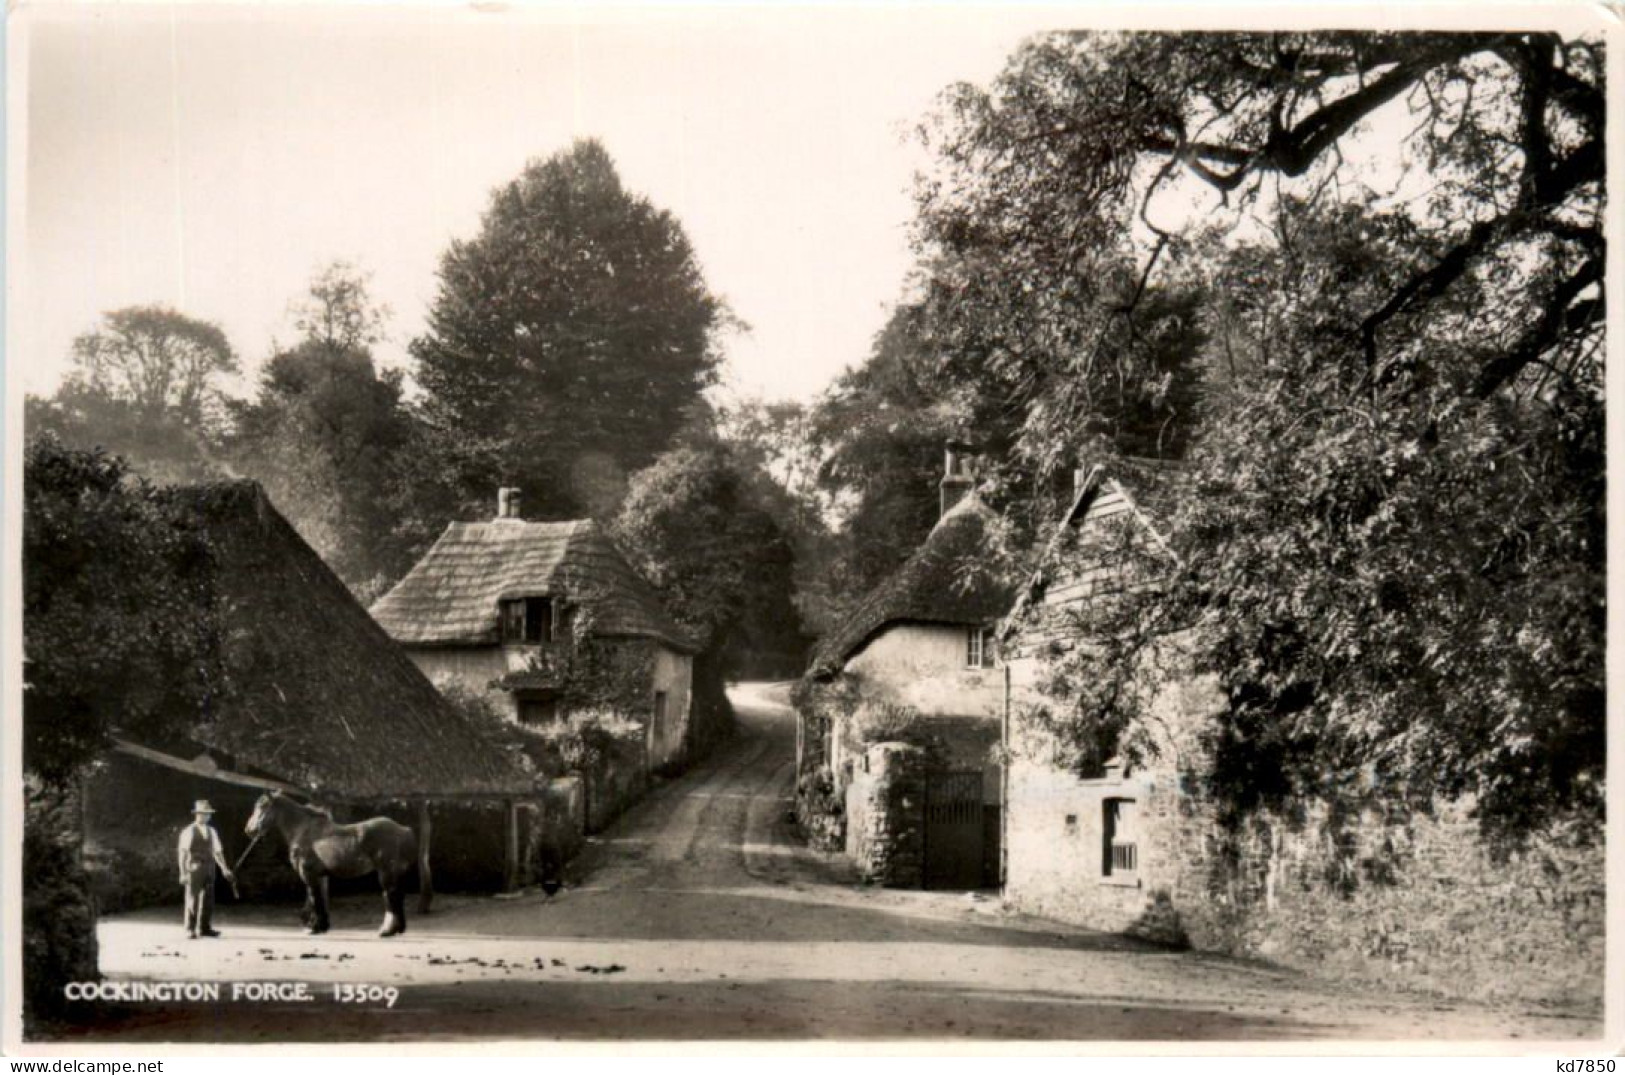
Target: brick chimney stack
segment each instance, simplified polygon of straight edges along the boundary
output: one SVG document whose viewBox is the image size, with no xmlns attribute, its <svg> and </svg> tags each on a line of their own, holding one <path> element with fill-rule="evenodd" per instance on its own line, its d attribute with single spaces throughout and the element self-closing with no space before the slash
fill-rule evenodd
<svg viewBox="0 0 1625 1075">
<path fill-rule="evenodd" d="M 521 508 L 521 490 L 516 487 L 501 487 L 498 491 L 498 502 L 496 519 L 522 519 Z"/>
<path fill-rule="evenodd" d="M 976 477 L 976 460 L 974 454 L 961 445 L 950 442 L 945 449 L 944 474 L 939 484 L 940 496 L 940 513 L 944 516 L 968 494 L 974 489 Z"/>
</svg>

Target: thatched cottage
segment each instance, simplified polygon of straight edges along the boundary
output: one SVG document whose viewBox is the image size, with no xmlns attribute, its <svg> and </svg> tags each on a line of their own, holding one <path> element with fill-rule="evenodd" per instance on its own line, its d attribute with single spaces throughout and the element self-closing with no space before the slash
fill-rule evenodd
<svg viewBox="0 0 1625 1075">
<path fill-rule="evenodd" d="M 376 620 L 430 679 L 440 684 L 454 682 L 487 696 L 503 714 L 522 725 L 544 726 L 564 721 L 574 710 L 608 709 L 644 728 L 645 766 L 652 770 L 675 765 L 683 759 L 690 714 L 694 642 L 664 609 L 652 587 L 635 572 L 594 521 L 535 522 L 521 517 L 519 490 L 502 489 L 495 519 L 451 524 L 414 568 L 371 609 Z"/>
<path fill-rule="evenodd" d="M 960 450 L 948 448 L 940 488 L 941 517 L 920 547 L 817 646 L 803 687 L 798 730 L 798 770 L 802 782 L 825 780 L 844 812 L 846 849 L 883 881 L 901 886 L 978 887 L 996 880 L 1001 779 L 994 753 L 999 738 L 1005 680 L 994 646 L 994 628 L 1009 609 L 1013 591 L 991 562 L 990 544 L 996 517 L 976 492 L 973 460 Z M 877 818 L 870 802 L 879 776 L 870 750 L 888 740 L 922 747 L 916 775 L 923 807 L 918 854 L 905 853 L 899 863 L 875 829 L 903 825 L 905 842 L 913 840 L 908 822 Z M 906 756 L 891 752 L 886 765 Z"/>
<path fill-rule="evenodd" d="M 243 481 L 204 485 L 176 492 L 179 509 L 202 524 L 216 553 L 230 689 L 192 738 L 163 742 L 122 742 L 85 787 L 86 859 L 103 908 L 174 898 L 174 839 L 196 799 L 209 798 L 218 810 L 216 824 L 232 857 L 241 851 L 243 826 L 259 793 L 277 788 L 310 798 L 340 815 L 392 813 L 418 830 L 426 867 L 431 858 L 442 881 L 456 886 L 515 883 L 519 870 L 519 804 L 532 790 L 531 781 L 443 698 L 274 507 L 257 483 Z M 246 892 L 291 888 L 294 875 L 268 839 L 242 870 Z M 445 849 L 431 838 L 431 824 L 457 833 Z"/>
</svg>

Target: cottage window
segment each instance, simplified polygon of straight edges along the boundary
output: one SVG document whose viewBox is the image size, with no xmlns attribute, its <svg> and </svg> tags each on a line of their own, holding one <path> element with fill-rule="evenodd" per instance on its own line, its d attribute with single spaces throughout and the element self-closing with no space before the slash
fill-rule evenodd
<svg viewBox="0 0 1625 1075">
<path fill-rule="evenodd" d="M 1102 851 L 1102 875 L 1114 879 L 1133 879 L 1138 873 L 1137 818 L 1137 805 L 1134 799 L 1108 798 L 1103 802 Z"/>
<path fill-rule="evenodd" d="M 966 629 L 966 665 L 970 668 L 984 669 L 993 667 L 994 661 L 992 632 L 986 628 L 977 627 Z"/>
<path fill-rule="evenodd" d="M 522 695 L 517 700 L 517 715 L 520 724 L 528 726 L 543 726 L 554 723 L 559 719 L 560 711 L 557 695 Z"/>
<path fill-rule="evenodd" d="M 527 597 L 507 600 L 501 603 L 502 638 L 504 642 L 528 644 L 541 644 L 551 642 L 559 635 L 559 608 L 550 597 Z"/>
</svg>

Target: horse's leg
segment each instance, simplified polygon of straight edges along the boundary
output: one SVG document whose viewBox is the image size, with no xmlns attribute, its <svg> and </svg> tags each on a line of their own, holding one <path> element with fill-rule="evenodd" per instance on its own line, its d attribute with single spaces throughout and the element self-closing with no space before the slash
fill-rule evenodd
<svg viewBox="0 0 1625 1075">
<path fill-rule="evenodd" d="M 396 873 L 391 891 L 393 902 L 393 911 L 395 918 L 396 933 L 406 933 L 407 925 L 405 905 L 406 904 L 405 869 Z"/>
<path fill-rule="evenodd" d="M 328 907 L 327 877 L 319 873 L 314 867 L 307 866 L 300 871 L 305 880 L 310 898 L 311 918 L 306 931 L 313 934 L 326 933 L 330 927 Z"/>
<path fill-rule="evenodd" d="M 315 897 L 315 887 L 313 881 L 304 865 L 297 856 L 290 855 L 290 864 L 306 888 L 306 899 L 300 913 L 300 920 L 305 926 L 308 932 L 314 932 L 316 902 Z"/>
<path fill-rule="evenodd" d="M 385 909 L 383 921 L 379 931 L 380 936 L 386 937 L 398 932 L 397 923 L 394 912 L 394 905 L 395 881 L 384 867 L 379 867 L 377 874 L 381 887 Z"/>
</svg>

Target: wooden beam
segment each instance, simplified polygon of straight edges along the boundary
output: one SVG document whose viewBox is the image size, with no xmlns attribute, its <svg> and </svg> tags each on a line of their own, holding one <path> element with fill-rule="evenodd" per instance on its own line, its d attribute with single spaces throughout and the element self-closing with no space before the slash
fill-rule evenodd
<svg viewBox="0 0 1625 1075">
<path fill-rule="evenodd" d="M 418 855 L 419 891 L 417 911 L 420 915 L 430 913 L 434 893 L 431 862 L 432 826 L 432 818 L 429 799 L 421 800 L 418 807 Z"/>
<path fill-rule="evenodd" d="M 177 757 L 125 740 L 115 739 L 113 743 L 114 751 L 164 767 L 209 780 L 265 791 L 281 791 L 306 797 L 308 793 L 294 785 L 274 780 L 239 773 L 215 766 Z"/>
<path fill-rule="evenodd" d="M 505 800 L 505 857 L 504 890 L 510 892 L 515 891 L 519 886 L 519 809 L 516 800 Z"/>
</svg>

